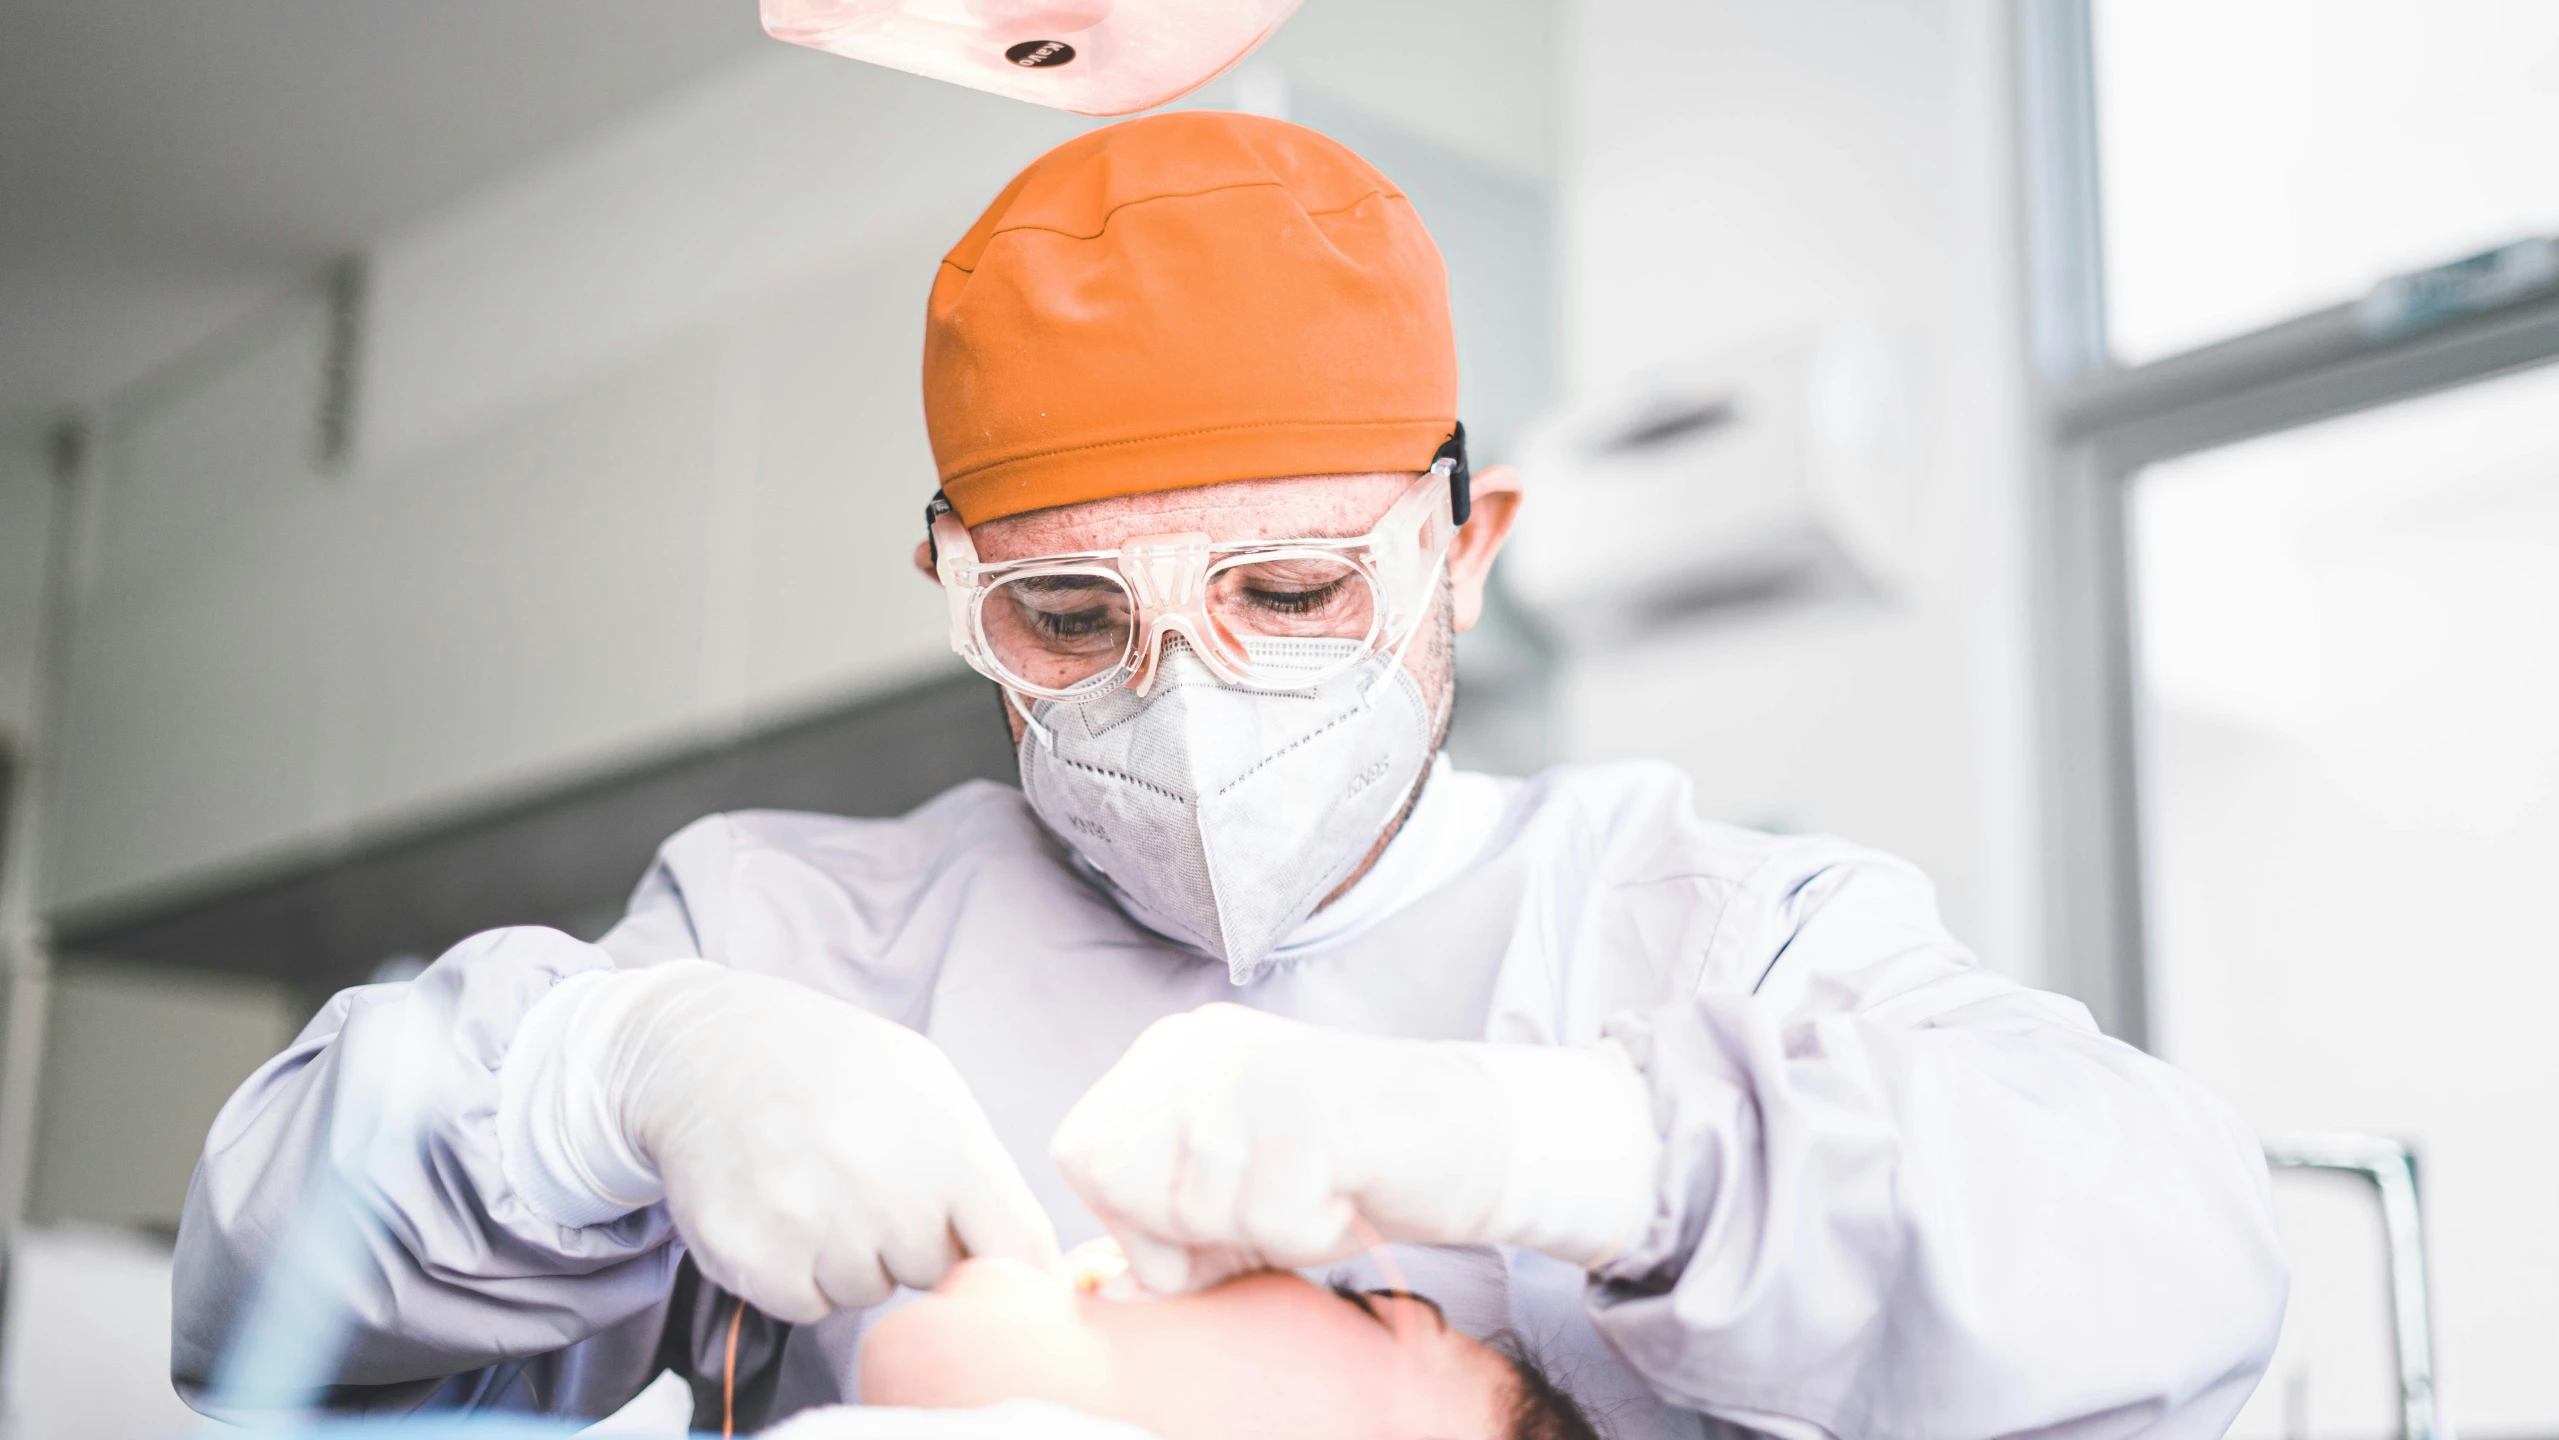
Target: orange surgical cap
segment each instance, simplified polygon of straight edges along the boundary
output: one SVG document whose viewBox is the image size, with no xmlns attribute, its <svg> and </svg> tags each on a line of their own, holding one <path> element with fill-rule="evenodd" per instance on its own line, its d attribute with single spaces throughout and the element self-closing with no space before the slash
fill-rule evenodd
<svg viewBox="0 0 2559 1440">
<path fill-rule="evenodd" d="M 1457 371 L 1444 268 L 1436 247 L 1404 193 L 1349 149 L 1303 126 L 1250 115 L 1197 111 L 1142 118 L 1095 130 L 1050 151 L 1016 177 L 944 259 L 929 297 L 923 379 L 926 420 L 944 492 L 965 524 L 1088 500 L 1244 479 L 1299 474 L 1425 470 L 1455 426 Z"/>
</svg>

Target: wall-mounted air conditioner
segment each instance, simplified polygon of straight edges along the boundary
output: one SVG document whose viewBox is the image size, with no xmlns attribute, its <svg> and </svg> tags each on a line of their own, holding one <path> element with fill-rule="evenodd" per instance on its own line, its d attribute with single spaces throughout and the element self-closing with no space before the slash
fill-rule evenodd
<svg viewBox="0 0 2559 1440">
<path fill-rule="evenodd" d="M 1837 328 L 1641 376 L 1610 396 L 1561 408 L 1531 428 L 1519 459 L 1529 487 L 1522 523 L 1506 555 L 1506 578 L 1514 594 L 1563 637 L 1581 645 L 1612 643 L 1707 613 L 1841 599 L 1890 600 L 1908 581 L 1918 466 L 1904 362 L 1891 342 L 1868 331 Z"/>
</svg>

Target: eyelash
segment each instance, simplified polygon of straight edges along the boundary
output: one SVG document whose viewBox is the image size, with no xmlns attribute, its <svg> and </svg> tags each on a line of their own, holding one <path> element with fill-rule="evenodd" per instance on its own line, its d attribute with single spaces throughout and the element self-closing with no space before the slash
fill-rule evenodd
<svg viewBox="0 0 2559 1440">
<path fill-rule="evenodd" d="M 1337 1282 L 1329 1287 L 1336 1296 L 1358 1308 L 1371 1319 L 1384 1326 L 1389 1324 L 1370 1302 L 1380 1298 L 1412 1301 L 1428 1308 L 1444 1329 L 1446 1325 L 1446 1315 L 1439 1303 L 1429 1297 L 1406 1290 L 1383 1288 L 1360 1290 Z"/>
<path fill-rule="evenodd" d="M 1315 589 L 1286 591 L 1252 588 L 1247 591 L 1264 609 L 1287 615 L 1313 614 L 1335 599 L 1348 583 L 1346 579 L 1338 579 Z"/>
</svg>

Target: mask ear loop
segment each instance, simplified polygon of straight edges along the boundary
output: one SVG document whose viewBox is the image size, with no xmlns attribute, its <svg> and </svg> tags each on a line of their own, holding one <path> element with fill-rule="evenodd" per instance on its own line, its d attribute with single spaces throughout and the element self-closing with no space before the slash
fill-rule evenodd
<svg viewBox="0 0 2559 1440">
<path fill-rule="evenodd" d="M 1396 1296 L 1413 1299 L 1437 1309 L 1436 1304 L 1419 1296 L 1410 1286 L 1385 1237 L 1364 1215 L 1354 1208 L 1349 1217 L 1352 1234 L 1365 1248 L 1366 1253 L 1390 1292 Z M 1396 1348 L 1398 1364 L 1409 1374 L 1415 1362 L 1399 1343 Z"/>
<path fill-rule="evenodd" d="M 1387 691 L 1402 668 L 1405 655 L 1421 627 L 1423 617 L 1418 617 L 1406 634 L 1388 654 L 1391 663 L 1363 690 L 1361 699 L 1364 708 L 1373 705 Z M 1433 576 L 1434 582 L 1439 572 L 1434 566 Z"/>
<path fill-rule="evenodd" d="M 1389 1242 L 1366 1217 L 1355 1209 L 1349 1215 L 1351 1233 L 1362 1245 L 1388 1287 L 1397 1292 L 1408 1294 L 1413 1293 L 1392 1253 Z"/>
<path fill-rule="evenodd" d="M 1002 686 L 1002 690 L 1007 702 L 1022 721 L 1028 733 L 1036 738 L 1044 750 L 1054 750 L 1054 736 L 1050 729 L 1035 719 L 1029 707 L 1018 692 L 1010 686 Z"/>
</svg>

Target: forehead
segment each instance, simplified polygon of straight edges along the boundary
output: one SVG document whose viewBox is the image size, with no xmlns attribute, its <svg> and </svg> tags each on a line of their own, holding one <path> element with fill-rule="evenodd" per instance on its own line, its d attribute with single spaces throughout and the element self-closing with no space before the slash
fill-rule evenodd
<svg viewBox="0 0 2559 1440">
<path fill-rule="evenodd" d="M 971 535 L 982 560 L 1006 561 L 1043 555 L 1116 548 L 1132 537 L 1197 531 L 1221 541 L 1360 536 L 1371 530 L 1416 478 L 1416 472 L 1378 472 L 1255 479 L 1090 501 L 993 520 L 972 528 Z"/>
</svg>

